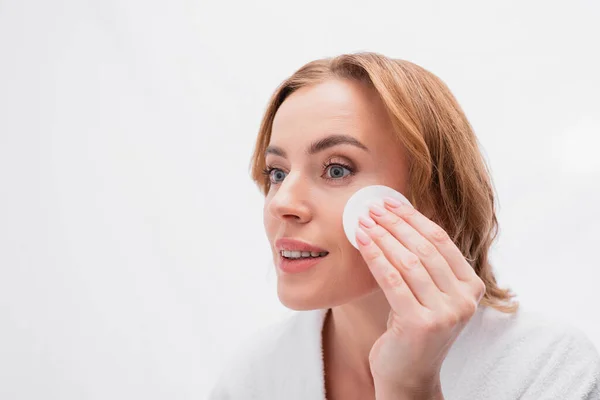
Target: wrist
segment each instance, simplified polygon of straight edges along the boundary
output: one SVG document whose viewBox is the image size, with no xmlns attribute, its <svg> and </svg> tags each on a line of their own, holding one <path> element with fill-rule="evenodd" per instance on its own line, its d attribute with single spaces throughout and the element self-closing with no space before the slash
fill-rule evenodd
<svg viewBox="0 0 600 400">
<path fill-rule="evenodd" d="M 406 388 L 383 385 L 375 385 L 375 396 L 376 400 L 444 400 L 444 397 L 442 393 L 440 384 L 437 384 L 432 387 L 422 387 Z"/>
</svg>

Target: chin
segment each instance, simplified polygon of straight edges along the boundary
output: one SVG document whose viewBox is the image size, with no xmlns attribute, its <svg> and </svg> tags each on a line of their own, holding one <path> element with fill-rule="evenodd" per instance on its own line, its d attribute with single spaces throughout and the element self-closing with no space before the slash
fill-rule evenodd
<svg viewBox="0 0 600 400">
<path fill-rule="evenodd" d="M 282 292 L 283 291 L 278 290 L 278 297 L 282 305 L 289 309 L 297 311 L 303 311 L 319 309 L 328 307 L 317 299 L 293 294 L 286 290 Z"/>
<path fill-rule="evenodd" d="M 282 305 L 289 309 L 299 311 L 304 311 L 329 308 L 330 304 L 319 291 L 315 291 L 316 287 L 314 285 L 310 286 L 302 287 L 295 283 L 290 284 L 278 280 L 277 289 L 277 295 Z"/>
<path fill-rule="evenodd" d="M 353 252 L 348 250 L 349 256 L 324 261 L 328 264 L 319 264 L 303 272 L 297 273 L 283 273 L 277 265 L 278 257 L 274 257 L 274 261 L 277 278 L 277 295 L 281 304 L 290 310 L 303 311 L 332 308 L 358 300 L 378 290 L 378 285 L 358 252 L 352 247 Z M 347 271 L 339 271 L 332 267 L 342 263 L 347 266 Z M 332 257 L 332 253 L 327 257 Z"/>
<path fill-rule="evenodd" d="M 310 307 L 306 305 L 302 305 L 302 304 L 299 305 L 295 303 L 290 304 L 282 302 L 283 305 L 287 308 L 291 310 L 298 311 L 307 311 L 314 310 L 322 308 L 320 307 Z"/>
</svg>

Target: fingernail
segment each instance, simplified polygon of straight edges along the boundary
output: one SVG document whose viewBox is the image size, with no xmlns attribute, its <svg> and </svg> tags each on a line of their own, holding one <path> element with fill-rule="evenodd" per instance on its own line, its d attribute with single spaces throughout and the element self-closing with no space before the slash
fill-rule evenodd
<svg viewBox="0 0 600 400">
<path fill-rule="evenodd" d="M 372 213 L 378 216 L 382 216 L 384 215 L 386 211 L 383 208 L 376 204 L 371 204 L 370 207 L 369 207 Z"/>
<path fill-rule="evenodd" d="M 377 224 L 369 217 L 359 216 L 359 222 L 367 228 L 371 228 L 375 226 Z"/>
<path fill-rule="evenodd" d="M 399 200 L 389 197 L 385 197 L 384 200 L 384 202 L 392 207 L 400 207 L 403 203 L 402 204 Z"/>
<path fill-rule="evenodd" d="M 371 241 L 371 238 L 360 228 L 359 227 L 356 231 L 356 235 L 357 241 L 361 243 L 364 246 L 368 245 Z"/>
</svg>

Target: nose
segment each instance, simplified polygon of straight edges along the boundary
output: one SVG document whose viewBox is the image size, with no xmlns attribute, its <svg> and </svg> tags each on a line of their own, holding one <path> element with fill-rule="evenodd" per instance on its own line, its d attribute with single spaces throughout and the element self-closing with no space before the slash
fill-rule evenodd
<svg viewBox="0 0 600 400">
<path fill-rule="evenodd" d="M 289 173 L 282 182 L 275 187 L 272 187 L 271 190 L 275 190 L 267 207 L 270 214 L 279 219 L 284 220 L 292 220 L 299 223 L 306 223 L 312 218 L 311 209 L 309 203 L 309 183 L 307 179 L 297 174 Z"/>
</svg>

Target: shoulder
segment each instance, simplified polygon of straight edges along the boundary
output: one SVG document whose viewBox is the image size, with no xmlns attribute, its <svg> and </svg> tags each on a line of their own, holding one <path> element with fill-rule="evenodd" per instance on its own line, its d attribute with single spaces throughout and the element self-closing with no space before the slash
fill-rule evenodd
<svg viewBox="0 0 600 400">
<path fill-rule="evenodd" d="M 321 325 L 325 310 L 312 310 L 308 311 L 295 311 L 283 318 L 262 328 L 250 335 L 238 345 L 232 356 L 225 364 L 220 376 L 209 397 L 210 400 L 269 398 L 270 394 L 265 391 L 277 390 L 277 385 L 291 385 L 290 377 L 295 375 L 299 379 L 303 378 L 298 375 L 310 371 L 318 372 L 318 363 L 320 359 L 320 345 Z"/>
<path fill-rule="evenodd" d="M 598 353 L 594 345 L 580 329 L 564 321 L 536 312 L 521 309 L 513 314 L 504 313 L 490 307 L 484 307 L 476 316 L 465 331 L 465 335 L 472 341 L 479 342 L 488 349 L 498 345 L 498 348 L 507 347 L 514 349 L 520 348 L 528 351 L 522 355 L 534 354 L 538 351 L 546 353 L 550 350 L 567 349 L 581 349 L 588 350 L 593 355 Z"/>
<path fill-rule="evenodd" d="M 600 357 L 598 350 L 584 332 L 568 323 L 534 312 L 521 310 L 514 314 L 507 314 L 485 306 L 475 315 L 456 342 L 456 346 L 449 354 L 446 372 L 448 376 L 459 373 L 466 379 L 471 379 L 475 388 L 478 384 L 474 382 L 486 381 L 486 390 L 494 390 L 507 396 L 497 395 L 497 398 L 510 398 L 514 396 L 521 398 L 552 398 L 575 399 L 597 392 L 600 385 Z"/>
</svg>

